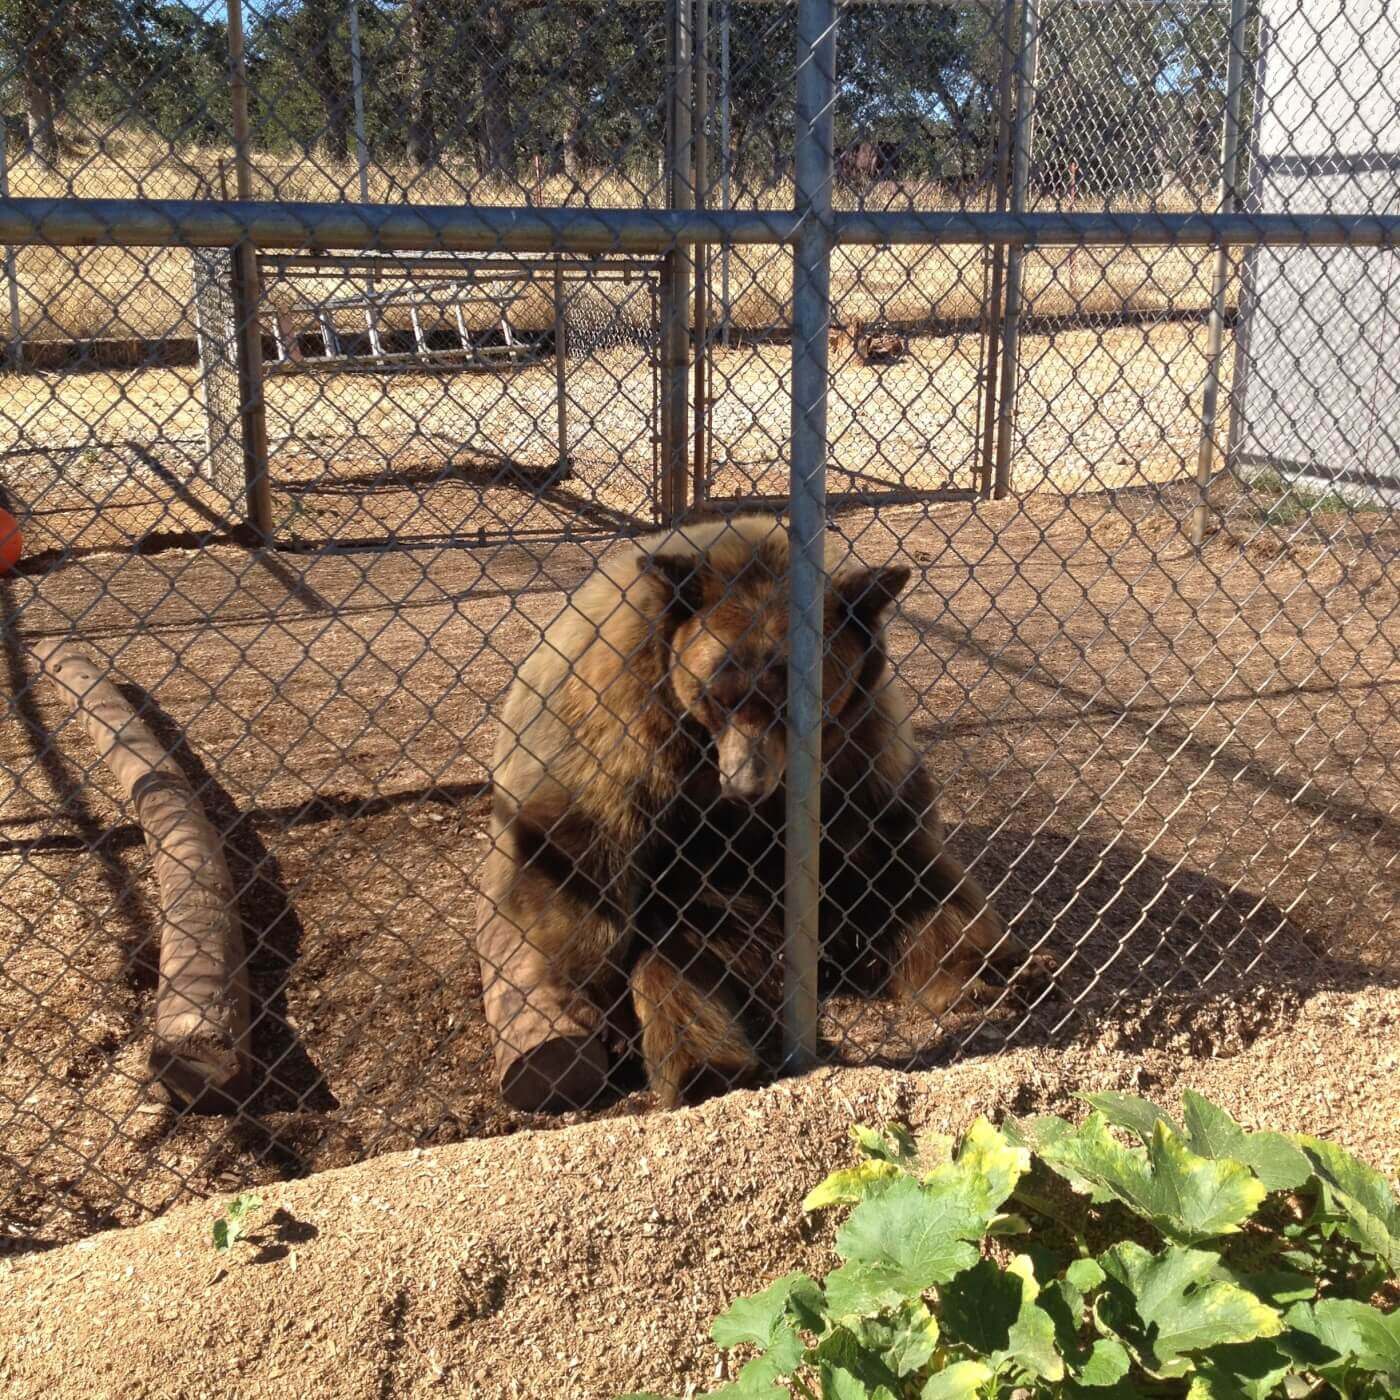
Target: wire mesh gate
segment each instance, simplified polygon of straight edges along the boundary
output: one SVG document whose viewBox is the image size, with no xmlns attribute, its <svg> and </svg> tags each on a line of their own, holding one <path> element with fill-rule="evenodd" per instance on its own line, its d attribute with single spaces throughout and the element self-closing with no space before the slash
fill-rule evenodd
<svg viewBox="0 0 1400 1400">
<path fill-rule="evenodd" d="M 509 188 L 430 159 L 420 178 L 469 185 L 466 201 L 293 202 L 297 162 L 256 166 L 249 122 L 234 128 L 241 201 L 14 196 L 0 210 L 23 300 L 49 281 L 107 289 L 84 250 L 233 253 L 239 441 L 219 504 L 190 486 L 209 456 L 198 364 L 7 379 L 6 506 L 23 518 L 27 558 L 1 586 L 10 688 L 3 891 L 18 928 L 5 948 L 7 1206 L 19 1248 L 136 1215 L 192 1190 L 540 1120 L 501 1107 L 493 1059 L 518 1103 L 599 1106 L 651 1078 L 661 1098 L 813 1057 L 931 1064 L 969 1048 L 1071 1034 L 1086 1024 L 1150 1040 L 1153 1023 L 1204 1032 L 1214 991 L 1394 974 L 1395 521 L 1387 499 L 1340 492 L 1334 441 L 1257 461 L 1222 453 L 1231 412 L 1245 431 L 1339 414 L 1330 386 L 1352 378 L 1351 343 L 1312 345 L 1314 372 L 1243 399 L 1221 369 L 1211 412 L 1200 344 L 1175 346 L 1165 314 L 1125 353 L 1096 298 L 1119 277 L 1120 318 L 1145 291 L 1227 334 L 1236 257 L 1256 247 L 1247 369 L 1271 316 L 1262 290 L 1291 285 L 1294 324 L 1329 324 L 1347 303 L 1315 296 L 1340 276 L 1389 307 L 1398 227 L 1391 183 L 1355 215 L 1245 202 L 1223 172 L 1229 91 L 1265 93 L 1254 13 L 1232 6 L 1228 54 L 1191 65 L 1171 43 L 1057 125 L 1049 53 L 1073 54 L 1075 84 L 1103 80 L 1062 9 L 934 6 L 909 30 L 901 7 L 804 3 L 729 13 L 757 37 L 727 80 L 751 131 L 771 114 L 794 136 L 745 163 L 737 136 L 722 164 L 768 185 L 710 208 L 692 118 L 709 110 L 691 56 L 716 51 L 699 9 L 589 12 L 582 22 L 624 76 L 644 43 L 671 46 L 664 122 L 561 74 L 505 104 L 518 128 L 562 88 L 561 176 L 538 174 L 490 117 L 507 80 L 565 44 L 543 8 L 503 18 L 468 93 L 477 155 Z M 637 342 L 576 336 L 594 383 L 563 366 L 565 392 L 611 450 L 654 451 L 661 523 L 684 519 L 695 479 L 692 338 L 757 386 L 746 408 L 715 413 L 704 469 L 723 482 L 722 444 L 744 430 L 785 470 L 783 534 L 721 518 L 656 544 L 647 512 L 580 491 L 547 531 L 504 504 L 495 541 L 409 491 L 410 508 L 443 516 L 452 539 L 391 519 L 370 545 L 331 514 L 281 550 L 245 530 L 278 523 L 266 432 L 280 380 L 305 387 L 321 369 L 278 370 L 277 331 L 309 360 L 384 357 L 325 354 L 351 318 L 379 316 L 390 263 L 424 254 L 455 267 L 619 260 L 639 266 Z M 376 477 L 435 442 L 440 391 L 395 435 L 396 370 L 379 363 L 352 372 L 363 393 L 307 481 L 381 515 L 384 502 L 339 459 L 348 448 L 377 454 Z M 513 463 L 523 446 L 557 468 L 556 395 L 530 400 L 522 376 L 558 381 L 558 331 L 494 380 L 509 421 L 470 406 L 457 419 Z M 974 372 L 918 362 L 917 329 L 887 309 L 892 281 L 927 309 L 930 278 L 973 301 Z M 943 468 L 982 433 L 968 503 L 842 499 L 840 467 Z M 151 795 L 189 792 L 224 860 L 142 865 Z M 582 202 L 596 182 L 568 174 L 596 120 L 629 158 L 622 208 Z M 1385 471 L 1392 378 L 1384 359 L 1359 366 L 1367 473 Z M 414 31 L 406 152 L 442 120 L 417 61 L 457 50 Z M 1280 171 L 1295 122 L 1280 94 L 1273 128 L 1241 98 L 1235 130 Z M 191 960 L 167 906 L 193 883 L 225 918 Z M 779 294 L 788 334 L 745 351 L 736 308 L 742 292 Z M 1206 10 L 1113 6 L 1091 32 L 1112 53 L 1149 10 L 1180 35 Z M 1086 111 L 1165 139 L 1105 170 Z M 384 317 L 418 359 L 474 352 L 432 342 L 422 299 Z M 862 333 L 894 342 L 832 345 L 844 278 L 878 309 Z M 1006 312 L 1034 306 L 1036 278 L 1078 312 L 1072 340 Z M 355 260 L 348 292 L 282 297 L 331 259 Z M 502 943 L 479 942 L 471 895 L 484 883 L 508 913 Z M 722 316 L 695 324 L 693 268 L 720 264 Z M 130 783 L 104 766 L 115 726 L 150 766 Z M 227 1121 L 189 1113 L 191 1075 L 213 1082 Z M 330 395 L 282 412 L 283 432 L 310 434 Z M 1025 374 L 1017 346 L 1046 335 L 1019 400 L 997 389 Z M 943 95 L 908 85 L 938 42 Z M 176 1104 L 149 1099 L 150 1002 L 159 1070 Z M 1384 169 L 1389 129 L 1364 114 L 1370 161 Z M 516 917 L 561 941 L 540 967 Z M 658 730 L 638 678 L 654 681 L 671 728 Z M 1215 165 L 1198 169 L 1208 117 Z M 1316 46 L 1292 33 L 1291 67 Z"/>
</svg>

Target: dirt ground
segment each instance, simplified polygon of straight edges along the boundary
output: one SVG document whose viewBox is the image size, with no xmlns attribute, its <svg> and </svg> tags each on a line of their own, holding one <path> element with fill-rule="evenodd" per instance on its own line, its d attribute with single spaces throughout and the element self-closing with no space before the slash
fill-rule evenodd
<svg viewBox="0 0 1400 1400">
<path fill-rule="evenodd" d="M 1083 1110 L 1074 1094 L 1110 1088 L 1144 1093 L 1170 1106 L 1187 1086 L 1221 1103 L 1249 1126 L 1326 1133 L 1395 1176 L 1400 1170 L 1400 990 L 1377 987 L 1272 1004 L 1246 1041 L 1144 1043 L 1110 1025 L 1067 1048 L 1028 1047 L 921 1074 L 875 1069 L 824 1070 L 756 1092 L 738 1092 L 686 1111 L 416 1151 L 266 1189 L 250 1239 L 218 1257 L 209 1243 L 213 1203 L 181 1206 L 154 1222 L 0 1265 L 0 1382 L 9 1396 L 259 1396 L 392 1397 L 431 1395 L 603 1399 L 637 1387 L 681 1395 L 725 1376 L 707 1328 L 729 1301 L 797 1268 L 819 1273 L 832 1266 L 836 1216 L 803 1216 L 801 1195 L 849 1154 L 847 1124 L 902 1119 L 920 1130 L 959 1131 L 974 1115 Z M 1223 1001 L 1227 1019 L 1251 1009 Z"/>
<path fill-rule="evenodd" d="M 579 540 L 311 554 L 216 546 L 135 554 L 98 550 L 0 582 L 7 687 L 19 703 L 0 735 L 0 768 L 11 782 L 0 803 L 0 1224 L 10 1251 L 32 1251 L 146 1217 L 192 1197 L 333 1167 L 384 1152 L 561 1124 L 506 1111 L 493 1088 L 471 941 L 494 705 L 521 659 L 603 546 Z M 919 571 L 891 633 L 898 668 L 917 696 L 916 734 L 944 788 L 955 842 L 1025 939 L 1059 962 L 1050 995 L 1013 984 L 991 1008 L 959 1007 L 938 1027 L 853 998 L 832 998 L 823 1025 L 831 1061 L 929 1065 L 1002 1043 L 1048 1048 L 1113 1033 L 1142 1048 L 1237 1049 L 1317 987 L 1351 988 L 1395 976 L 1400 907 L 1397 624 L 1400 527 L 1389 514 L 1329 512 L 1263 524 L 1259 499 L 1222 499 L 1227 525 L 1198 556 L 1181 536 L 1189 495 L 1148 491 L 838 512 L 835 523 L 863 559 L 903 557 Z M 63 634 L 79 637 L 185 738 L 183 757 L 227 839 L 252 953 L 260 1085 L 238 1120 L 180 1116 L 152 1098 L 145 1077 L 155 900 L 149 861 L 129 812 L 37 673 L 31 648 Z M 596 1112 L 625 1117 L 649 1106 L 633 1091 Z"/>
<path fill-rule="evenodd" d="M 651 524 L 656 496 L 654 373 L 642 350 L 613 350 L 570 365 L 567 383 L 571 479 L 541 490 L 540 479 L 558 460 L 554 368 L 543 364 L 511 373 L 393 374 L 307 372 L 271 376 L 267 390 L 273 517 L 279 543 L 313 545 L 385 539 L 419 542 L 633 530 Z M 198 370 L 168 368 L 33 374 L 6 381 L 0 401 L 0 471 L 25 524 L 27 551 L 112 549 L 227 533 L 241 520 L 242 467 L 233 453 L 229 480 L 211 481 Z M 1014 490 L 1100 491 L 1182 480 L 1195 469 L 1205 352 L 1204 326 L 1167 322 L 1064 330 L 1023 339 L 1018 438 L 1011 457 Z M 841 347 L 834 352 L 829 489 L 834 495 L 879 492 L 971 492 L 979 483 L 986 371 L 979 336 L 915 337 L 908 358 L 886 366 L 866 366 Z M 790 429 L 789 347 L 753 343 L 714 353 L 710 495 L 726 499 L 785 493 Z"/>
</svg>

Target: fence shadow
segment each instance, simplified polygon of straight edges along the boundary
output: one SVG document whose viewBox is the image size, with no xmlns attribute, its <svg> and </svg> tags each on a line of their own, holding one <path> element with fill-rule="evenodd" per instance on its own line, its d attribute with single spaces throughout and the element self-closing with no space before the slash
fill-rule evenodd
<svg viewBox="0 0 1400 1400">
<path fill-rule="evenodd" d="M 1007 1046 L 1060 1046 L 1089 1036 L 1128 1051 L 1184 1042 L 1193 1053 L 1224 1053 L 1242 1047 L 1313 992 L 1400 982 L 1400 974 L 1364 961 L 1325 932 L 1304 927 L 1265 895 L 1140 851 L 1132 843 L 1053 833 L 962 827 L 953 844 L 970 859 L 1017 935 L 1039 958 L 982 997 L 953 1006 L 939 1023 L 908 1017 L 890 1004 L 850 1010 L 843 1028 L 827 1036 L 832 1059 L 908 1069 L 944 1065 L 961 1056 Z"/>
</svg>

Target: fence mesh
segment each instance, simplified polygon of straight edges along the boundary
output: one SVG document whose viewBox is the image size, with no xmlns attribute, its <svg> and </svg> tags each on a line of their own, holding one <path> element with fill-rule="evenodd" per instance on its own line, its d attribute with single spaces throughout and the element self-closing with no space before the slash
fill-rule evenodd
<svg viewBox="0 0 1400 1400">
<path fill-rule="evenodd" d="M 1400 20 L 1392 6 L 1193 0 L 1022 0 L 1022 4 L 742 3 L 296 3 L 224 9 L 64 0 L 46 12 L 0 7 L 7 369 L 0 377 L 0 505 L 18 521 L 24 549 L 0 581 L 8 724 L 0 726 L 0 1248 L 39 1249 L 201 1194 L 401 1148 L 668 1105 L 812 1062 L 936 1066 L 966 1053 L 1092 1037 L 1131 1047 L 1238 1044 L 1311 989 L 1396 975 L 1400 400 L 1391 348 L 1400 325 Z"/>
</svg>

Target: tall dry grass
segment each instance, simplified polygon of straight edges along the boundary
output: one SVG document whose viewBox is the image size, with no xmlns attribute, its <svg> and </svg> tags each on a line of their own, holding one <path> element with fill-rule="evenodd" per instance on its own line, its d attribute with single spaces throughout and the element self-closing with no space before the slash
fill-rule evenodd
<svg viewBox="0 0 1400 1400">
<path fill-rule="evenodd" d="M 15 254 L 23 335 L 30 340 L 158 339 L 193 335 L 189 257 L 183 249 L 25 248 Z M 1208 252 L 1195 249 L 1083 249 L 1032 251 L 1024 269 L 1027 304 L 1031 314 L 1111 315 L 1203 309 L 1209 294 Z M 842 248 L 833 257 L 833 296 L 838 317 L 914 322 L 976 318 L 985 303 L 984 256 L 978 248 Z M 16 196 L 115 198 L 216 198 L 231 184 L 229 151 L 194 148 L 174 151 L 147 138 L 117 134 L 105 139 L 100 148 L 54 172 L 25 157 L 9 169 L 11 191 Z M 378 164 L 369 171 L 369 196 L 373 202 L 580 205 L 608 208 L 656 205 L 659 185 L 655 178 L 605 173 L 579 180 L 555 175 L 527 184 L 477 178 L 464 167 L 446 163 L 422 172 L 406 165 Z M 791 312 L 791 256 L 786 248 L 749 246 L 732 250 L 729 260 L 729 321 L 742 332 L 786 328 Z M 256 161 L 255 197 L 308 201 L 359 199 L 356 167 L 311 154 L 291 161 L 262 154 Z M 881 186 L 865 196 L 898 207 L 938 210 L 962 207 L 941 185 L 915 184 Z M 791 186 L 776 186 L 745 196 L 744 207 L 780 209 L 792 205 Z M 526 298 L 518 310 L 522 328 L 549 323 L 547 303 Z M 270 300 L 290 306 L 306 291 L 291 283 L 269 289 Z M 717 250 L 711 250 L 713 294 L 719 297 L 721 272 Z M 856 208 L 856 192 L 841 190 L 837 205 Z"/>
</svg>

